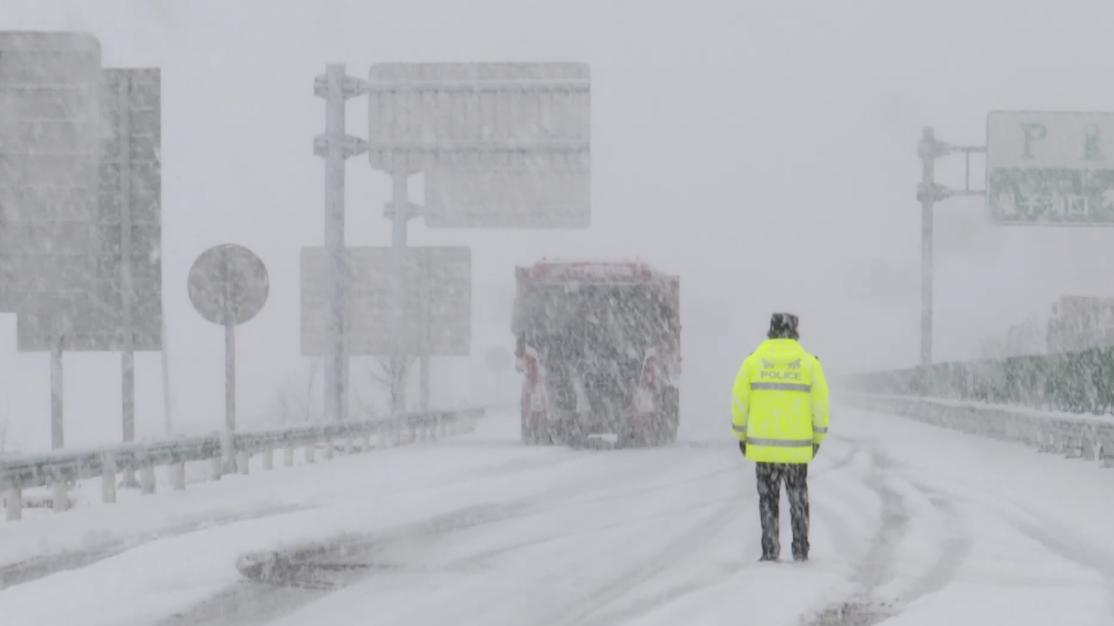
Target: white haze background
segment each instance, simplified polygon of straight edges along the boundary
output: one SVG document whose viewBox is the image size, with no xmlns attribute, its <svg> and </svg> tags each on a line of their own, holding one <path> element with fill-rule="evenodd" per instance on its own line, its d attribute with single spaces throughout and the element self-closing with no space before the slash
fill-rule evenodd
<svg viewBox="0 0 1114 626">
<path fill-rule="evenodd" d="M 163 250 L 164 294 L 176 428 L 185 431 L 213 430 L 223 425 L 222 332 L 192 311 L 185 288 L 189 265 L 214 243 L 237 242 L 256 250 L 271 271 L 272 296 L 262 314 L 239 330 L 239 404 L 244 423 L 267 419 L 278 387 L 296 382 L 311 362 L 298 356 L 298 249 L 323 243 L 323 165 L 312 153 L 312 138 L 323 129 L 323 103 L 312 94 L 313 77 L 329 62 L 346 62 L 349 73 L 364 76 L 371 63 L 397 61 L 584 61 L 592 70 L 593 227 L 586 231 L 427 230 L 419 220 L 410 224 L 411 245 L 463 244 L 473 246 L 473 357 L 433 360 L 434 404 L 514 402 L 518 379 L 506 372 L 500 394 L 483 358 L 491 347 L 512 348 L 509 324 L 514 265 L 550 258 L 639 258 L 681 277 L 684 355 L 682 433 L 724 434 L 730 384 L 739 362 L 763 336 L 769 311 L 787 309 L 801 314 L 803 340 L 834 373 L 914 364 L 919 353 L 920 212 L 914 196 L 920 174 L 914 146 L 923 125 L 935 125 L 939 138 L 959 143 L 982 143 L 987 112 L 995 109 L 1114 110 L 1113 6 L 1108 2 L 947 2 L 531 1 L 519 0 L 366 2 L 0 0 L 0 30 L 86 30 L 101 39 L 104 66 L 161 66 L 163 90 Z M 1101 229 L 999 228 L 986 223 L 980 199 L 948 201 L 937 210 L 937 357 L 943 359 L 974 358 L 981 341 L 1030 316 L 1042 315 L 1060 293 L 1113 295 L 1108 277 L 1114 233 Z M 41 449 L 49 447 L 47 355 L 15 353 L 15 316 L 0 315 L 0 419 L 8 422 L 8 448 Z M 119 440 L 119 355 L 66 356 L 66 427 L 69 446 Z M 387 178 L 356 157 L 348 162 L 347 238 L 350 245 L 387 245 L 391 231 L 381 212 L 390 191 Z M 138 436 L 161 436 L 163 424 L 158 355 L 138 356 Z M 349 133 L 364 135 L 366 100 L 349 104 Z M 961 160 L 955 156 L 939 169 L 944 184 L 962 184 Z"/>
</svg>

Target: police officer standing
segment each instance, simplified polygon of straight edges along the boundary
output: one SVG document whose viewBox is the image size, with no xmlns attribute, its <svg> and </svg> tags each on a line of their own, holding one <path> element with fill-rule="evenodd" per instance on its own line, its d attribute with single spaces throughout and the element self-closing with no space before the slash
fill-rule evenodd
<svg viewBox="0 0 1114 626">
<path fill-rule="evenodd" d="M 826 436 L 829 423 L 828 386 L 819 360 L 798 343 L 798 317 L 787 313 L 773 313 L 767 338 L 743 363 L 734 382 L 732 427 L 744 457 L 755 462 L 762 533 L 762 561 L 776 561 L 779 556 L 779 511 L 780 483 L 785 482 L 789 500 L 792 526 L 792 551 L 794 560 L 807 561 L 809 550 L 809 508 L 807 482 L 808 463 L 814 458 Z"/>
</svg>

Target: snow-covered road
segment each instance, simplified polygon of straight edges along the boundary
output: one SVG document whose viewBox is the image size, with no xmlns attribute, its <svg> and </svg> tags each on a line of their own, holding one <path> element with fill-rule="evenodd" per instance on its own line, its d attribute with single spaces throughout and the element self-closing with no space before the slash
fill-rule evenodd
<svg viewBox="0 0 1114 626">
<path fill-rule="evenodd" d="M 884 415 L 837 411 L 831 439 L 810 471 L 813 552 L 810 563 L 757 563 L 759 536 L 753 470 L 728 440 L 684 442 L 657 450 L 585 451 L 520 446 L 513 416 L 493 416 L 469 437 L 193 486 L 185 494 L 165 494 L 0 525 L 0 568 L 37 556 L 73 569 L 46 568 L 0 590 L 0 621 L 4 624 L 485 624 L 761 624 L 766 625 L 1111 624 L 1114 615 L 1114 471 Z M 783 502 L 783 545 L 788 553 L 788 515 Z"/>
</svg>

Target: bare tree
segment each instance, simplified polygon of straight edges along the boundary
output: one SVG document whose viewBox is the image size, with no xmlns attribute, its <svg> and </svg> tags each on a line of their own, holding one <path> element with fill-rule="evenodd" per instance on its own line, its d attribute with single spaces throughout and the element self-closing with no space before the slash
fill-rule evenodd
<svg viewBox="0 0 1114 626">
<path fill-rule="evenodd" d="M 390 401 L 390 405 L 392 413 L 400 413 L 405 411 L 406 405 L 406 393 L 410 372 L 415 360 L 413 355 L 396 353 L 398 354 L 376 357 L 368 369 L 368 375 L 372 382 L 384 390 Z"/>
</svg>

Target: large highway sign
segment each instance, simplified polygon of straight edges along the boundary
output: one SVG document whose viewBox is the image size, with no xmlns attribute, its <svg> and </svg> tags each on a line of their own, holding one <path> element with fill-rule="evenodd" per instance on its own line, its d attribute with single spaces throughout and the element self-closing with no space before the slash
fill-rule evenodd
<svg viewBox="0 0 1114 626">
<path fill-rule="evenodd" d="M 1064 225 L 1114 225 L 1114 113 L 1031 112 L 999 111 L 988 115 L 987 166 L 987 206 L 992 221 L 1009 224 Z"/>
<path fill-rule="evenodd" d="M 496 63 L 452 64 L 395 63 L 372 65 L 368 87 L 370 106 L 368 150 L 372 167 L 390 172 L 425 171 L 427 190 L 423 215 L 430 227 L 539 227 L 586 228 L 590 217 L 590 85 L 588 65 L 579 63 Z"/>
<path fill-rule="evenodd" d="M 100 46 L 92 36 L 76 33 L 19 33 L 0 33 L 0 310 L 18 312 L 18 343 L 20 351 L 71 350 L 160 349 L 161 343 L 160 183 L 160 90 L 158 70 L 106 70 L 100 68 Z"/>
<path fill-rule="evenodd" d="M 385 247 L 353 247 L 345 249 L 345 274 L 341 281 L 345 314 L 344 343 L 350 355 L 420 354 L 424 343 L 430 355 L 468 355 L 470 346 L 471 294 L 470 276 L 471 262 L 470 250 L 465 247 L 414 247 L 397 249 Z M 329 270 L 329 258 L 325 248 L 302 248 L 301 263 L 301 346 L 303 355 L 322 355 L 327 353 L 329 301 L 326 277 Z"/>
<path fill-rule="evenodd" d="M 16 312 L 34 295 L 53 291 L 46 267 L 57 264 L 46 256 L 56 255 L 58 264 L 65 264 L 65 257 L 96 253 L 97 236 L 92 225 L 97 209 L 99 130 L 99 105 L 101 73 L 99 44 L 92 36 L 74 33 L 0 32 L 0 245 L 0 310 Z M 81 283 L 80 273 L 88 270 L 89 263 L 80 263 L 53 270 Z"/>
<path fill-rule="evenodd" d="M 18 337 L 20 351 L 45 351 L 60 339 L 65 350 L 157 350 L 161 348 L 162 310 L 161 285 L 161 94 L 159 69 L 107 69 L 101 75 L 99 105 L 100 118 L 97 205 L 92 215 L 56 226 L 41 246 L 28 247 L 26 243 L 3 248 L 20 257 L 16 281 L 24 295 L 19 305 Z M 34 231 L 38 222 L 28 221 L 26 229 Z"/>
</svg>

